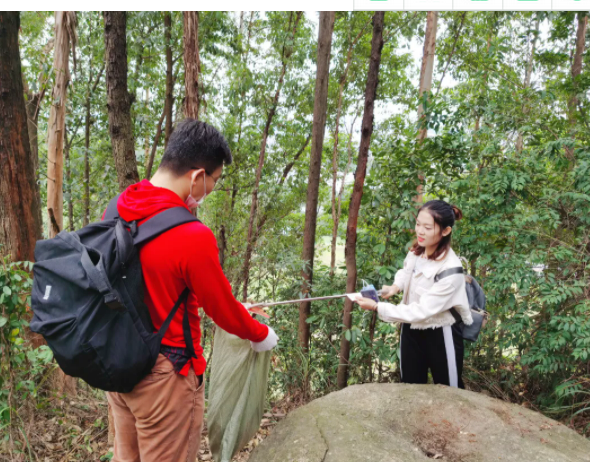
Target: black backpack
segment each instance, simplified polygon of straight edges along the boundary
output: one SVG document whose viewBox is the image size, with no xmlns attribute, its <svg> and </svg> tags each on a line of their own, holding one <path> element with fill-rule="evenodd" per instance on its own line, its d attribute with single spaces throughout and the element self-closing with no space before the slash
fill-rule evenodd
<svg viewBox="0 0 590 462">
<path fill-rule="evenodd" d="M 185 207 L 176 207 L 163 211 L 139 226 L 134 222 L 128 223 L 118 217 L 116 202 L 118 197 L 110 202 L 103 221 L 91 224 L 76 232 L 61 231 L 54 239 L 38 241 L 35 248 L 34 281 L 32 295 L 32 308 L 34 315 L 30 325 L 32 331 L 42 334 L 62 370 L 68 375 L 81 378 L 92 386 L 106 391 L 129 392 L 151 371 L 157 359 L 162 339 L 180 305 L 185 304 L 189 293 L 188 287 L 183 291 L 159 331 L 155 332 L 148 309 L 144 302 L 143 278 L 138 249 L 140 245 L 181 224 L 198 221 Z M 183 320 L 184 336 L 188 353 L 195 357 L 186 308 Z"/>
</svg>

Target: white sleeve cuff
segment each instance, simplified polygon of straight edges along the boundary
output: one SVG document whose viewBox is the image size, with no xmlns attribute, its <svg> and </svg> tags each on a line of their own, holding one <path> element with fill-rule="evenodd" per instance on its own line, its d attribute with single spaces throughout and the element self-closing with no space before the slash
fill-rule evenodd
<svg viewBox="0 0 590 462">
<path fill-rule="evenodd" d="M 268 325 L 268 333 L 265 339 L 260 342 L 251 342 L 251 347 L 254 351 L 258 352 L 262 352 L 270 350 L 277 345 L 279 339 L 274 330 Z"/>
</svg>

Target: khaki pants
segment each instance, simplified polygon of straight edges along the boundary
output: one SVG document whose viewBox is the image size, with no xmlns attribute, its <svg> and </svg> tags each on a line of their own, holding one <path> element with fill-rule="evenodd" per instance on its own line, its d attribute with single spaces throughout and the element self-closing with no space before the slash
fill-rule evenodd
<svg viewBox="0 0 590 462">
<path fill-rule="evenodd" d="M 171 362 L 160 354 L 151 373 L 147 376 L 129 393 L 106 393 L 112 411 L 115 427 L 114 462 L 196 462 L 200 441 L 204 411 L 204 384 L 199 385 L 199 379 L 191 369 L 187 378 L 175 373 Z"/>
</svg>

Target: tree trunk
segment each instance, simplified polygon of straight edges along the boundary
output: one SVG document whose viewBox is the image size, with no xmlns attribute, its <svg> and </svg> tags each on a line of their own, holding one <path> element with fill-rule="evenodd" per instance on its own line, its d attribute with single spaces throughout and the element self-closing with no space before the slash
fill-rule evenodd
<svg viewBox="0 0 590 462">
<path fill-rule="evenodd" d="M 315 90 L 312 139 L 306 206 L 302 259 L 306 264 L 301 274 L 303 281 L 301 291 L 304 297 L 310 294 L 313 281 L 313 266 L 318 203 L 323 144 L 325 131 L 331 47 L 335 18 L 335 12 L 331 11 L 326 12 L 322 11 L 320 14 L 317 59 L 317 69 Z M 304 352 L 308 350 L 310 338 L 310 325 L 306 322 L 311 310 L 311 302 L 302 302 L 299 307 L 299 345 Z"/>
<path fill-rule="evenodd" d="M 126 31 L 126 12 L 112 12 L 104 11 L 107 101 L 109 125 L 114 159 L 116 168 L 120 191 L 123 191 L 126 187 L 139 181 L 139 177 L 137 168 L 133 130 L 130 111 L 131 105 L 131 97 L 128 91 L 127 82 L 127 73 L 128 69 L 127 58 Z"/>
<path fill-rule="evenodd" d="M 491 47 L 492 35 L 495 31 L 495 26 L 490 32 L 488 35 L 486 49 L 486 55 L 489 54 L 489 51 Z M 480 128 L 480 117 L 479 113 L 476 117 L 475 126 L 473 131 L 478 132 Z M 486 69 L 483 76 L 483 81 L 486 88 L 487 90 L 488 76 L 488 70 Z M 496 24 L 493 25 L 496 26 Z"/>
<path fill-rule="evenodd" d="M 74 12 L 55 12 L 55 38 L 53 71 L 55 75 L 54 86 L 52 90 L 51 99 L 52 104 L 48 126 L 48 133 L 47 205 L 49 228 L 49 236 L 53 237 L 63 230 L 63 180 L 65 133 L 65 120 L 67 96 L 67 88 L 70 79 L 69 68 L 69 59 L 70 47 L 75 45 L 76 39 L 75 32 L 75 24 L 76 20 Z M 66 393 L 72 395 L 76 394 L 77 382 L 75 378 L 67 376 L 60 370 L 54 378 L 56 387 L 60 394 Z"/>
<path fill-rule="evenodd" d="M 199 48 L 198 33 L 199 19 L 198 12 L 192 11 L 184 11 L 184 53 L 185 75 L 185 96 L 184 107 L 185 117 L 190 117 L 198 120 L 200 100 L 199 99 L 199 87 L 200 67 Z"/>
<path fill-rule="evenodd" d="M 90 170 L 89 155 L 91 114 L 90 95 L 90 88 L 88 88 L 89 91 L 87 95 L 86 103 L 85 126 L 85 140 L 84 163 L 84 184 L 83 207 L 83 226 L 87 226 L 90 221 Z M 90 83 L 91 76 L 89 79 L 89 87 Z"/>
<path fill-rule="evenodd" d="M 68 211 L 68 231 L 74 231 L 73 221 L 74 223 L 73 200 L 72 195 L 71 174 L 70 151 L 70 144 L 66 142 L 64 149 L 64 153 L 65 167 L 66 187 Z M 72 138 L 74 136 L 72 133 Z"/>
<path fill-rule="evenodd" d="M 25 93 L 28 97 L 26 101 L 27 123 L 30 146 L 31 161 L 35 174 L 35 184 L 34 184 L 37 203 L 41 204 L 40 186 L 38 180 L 39 159 L 38 126 L 39 107 L 44 95 L 44 91 L 34 94 L 25 88 Z M 36 230 L 37 239 L 42 239 L 42 225 L 43 221 L 42 216 L 41 207 L 39 206 L 36 211 L 38 216 L 36 220 L 40 227 Z"/>
<path fill-rule="evenodd" d="M 27 82 L 23 75 L 23 82 L 24 92 L 27 97 L 25 102 L 27 115 L 29 139 L 31 150 L 32 162 L 35 173 L 35 192 L 39 206 L 37 209 L 37 221 L 40 227 L 36 232 L 38 240 L 43 237 L 42 227 L 43 221 L 41 203 L 40 186 L 38 181 L 39 157 L 38 149 L 39 145 L 38 138 L 38 123 L 39 109 L 42 101 L 45 95 L 48 77 L 46 73 L 41 72 L 38 79 L 38 93 L 33 93 L 30 89 Z M 54 38 L 50 38 L 43 50 L 43 56 L 40 62 L 45 63 L 54 45 Z"/>
<path fill-rule="evenodd" d="M 337 112 L 335 123 L 334 136 L 334 142 L 332 160 L 333 177 L 332 180 L 332 212 L 333 226 L 331 248 L 331 254 L 330 275 L 333 276 L 335 272 L 336 249 L 338 230 L 340 215 L 337 203 L 336 196 L 338 169 L 338 161 L 339 131 L 342 108 L 343 100 L 343 94 L 347 81 L 348 73 L 352 60 L 353 49 L 365 31 L 364 26 L 355 39 L 350 45 L 347 51 L 346 64 L 342 75 L 340 78 L 338 95 Z M 343 184 L 344 182 L 347 171 L 343 177 Z"/>
<path fill-rule="evenodd" d="M 331 250 L 331 264 L 330 275 L 333 276 L 335 272 L 336 258 L 336 251 L 338 231 L 341 215 L 341 210 L 343 194 L 345 189 L 345 180 L 352 164 L 353 153 L 352 144 L 352 135 L 354 130 L 354 126 L 356 122 L 357 117 L 356 114 L 351 124 L 347 147 L 348 155 L 347 163 L 342 176 L 342 180 L 337 198 L 333 198 L 333 207 L 335 211 L 333 209 L 333 224 Z"/>
<path fill-rule="evenodd" d="M 424 124 L 424 112 L 422 99 L 425 92 L 430 93 L 432 87 L 432 83 L 435 55 L 438 12 L 430 10 L 427 14 L 427 22 L 424 41 L 423 54 L 420 76 L 419 92 L 418 119 L 419 126 Z M 420 183 L 417 189 L 417 194 L 414 199 L 416 203 L 421 204 L 423 193 L 423 183 L 424 179 L 422 175 L 419 175 Z M 420 144 L 427 136 L 427 127 L 419 128 L 417 140 Z"/>
<path fill-rule="evenodd" d="M 65 121 L 67 94 L 67 88 L 70 79 L 69 68 L 69 60 L 70 44 L 75 42 L 75 38 L 72 33 L 75 22 L 75 16 L 73 12 L 55 12 L 55 41 L 53 70 L 55 75 L 55 80 L 51 96 L 51 108 L 48 126 L 47 199 L 47 205 L 49 228 L 49 236 L 54 238 L 63 228 L 63 172 L 64 162 L 63 155 L 65 132 Z"/>
<path fill-rule="evenodd" d="M 0 121 L 0 195 L 0 255 L 8 255 L 12 261 L 33 261 L 35 243 L 41 228 L 38 211 L 40 207 L 36 192 L 36 174 L 31 153 L 24 96 L 18 37 L 20 22 L 19 12 L 0 12 Z"/>
<path fill-rule="evenodd" d="M 571 128 L 572 138 L 576 138 L 575 132 L 576 116 L 578 101 L 577 93 L 578 91 L 578 78 L 581 73 L 582 69 L 585 46 L 585 40 L 588 22 L 588 18 L 587 13 L 579 12 L 577 16 L 578 22 L 576 36 L 576 47 L 571 71 L 573 84 L 573 93 L 568 102 L 568 117 Z M 572 164 L 575 162 L 574 150 L 568 147 L 566 150 L 566 156 Z"/>
<path fill-rule="evenodd" d="M 530 87 L 534 57 L 535 53 L 535 49 L 539 33 L 540 20 L 538 18 L 535 22 L 535 30 L 533 39 L 531 44 L 531 48 L 524 79 L 523 86 L 525 90 Z M 516 151 L 521 154 L 523 147 L 523 134 L 519 131 L 516 143 Z M 524 116 L 528 113 L 530 109 L 525 101 L 525 104 L 522 111 Z"/>
<path fill-rule="evenodd" d="M 246 301 L 248 292 L 250 265 L 254 244 L 253 240 L 255 233 L 254 223 L 256 218 L 258 207 L 258 192 L 265 159 L 266 146 L 271 124 L 277 109 L 278 102 L 283 84 L 288 62 L 287 51 L 287 45 L 286 42 L 283 46 L 281 59 L 282 63 L 278 84 L 263 132 L 254 188 L 252 193 L 251 206 L 248 231 L 247 245 L 242 272 L 241 282 L 243 282 L 242 295 L 242 299 Z M 297 12 L 291 35 L 291 42 L 294 41 L 299 22 L 304 12 Z"/>
<path fill-rule="evenodd" d="M 165 131 L 164 146 L 166 147 L 172 131 L 173 101 L 173 63 L 171 42 L 172 38 L 171 29 L 171 16 L 170 12 L 164 12 L 164 26 L 165 48 L 166 70 L 165 102 L 165 116 L 166 120 L 165 127 Z"/>
<path fill-rule="evenodd" d="M 432 85 L 433 72 L 435 57 L 436 39 L 438 15 L 437 11 L 429 11 L 427 14 L 427 22 L 424 41 L 423 54 L 420 76 L 419 96 L 420 102 L 418 106 L 418 117 L 419 123 L 424 116 L 424 111 L 422 102 L 423 94 L 431 91 Z M 419 131 L 418 140 L 421 141 L 427 137 L 427 129 L 422 127 Z"/>
<path fill-rule="evenodd" d="M 384 12 L 375 12 L 373 20 L 373 34 L 371 46 L 371 53 L 365 95 L 365 100 L 358 160 L 353 190 L 349 208 L 345 252 L 347 271 L 347 284 L 346 289 L 348 293 L 355 291 L 357 278 L 356 257 L 357 224 L 367 167 L 368 155 L 373 127 L 374 104 L 377 90 L 379 69 L 383 44 L 383 32 Z M 340 348 L 340 358 L 337 376 L 337 385 L 341 389 L 347 386 L 350 344 L 342 334 Z M 352 325 L 352 302 L 346 297 L 343 314 L 343 332 L 350 329 Z"/>
<path fill-rule="evenodd" d="M 164 119 L 166 115 L 166 107 L 164 110 L 159 120 L 157 125 L 157 129 L 150 155 L 149 156 L 146 168 L 145 178 L 149 180 L 151 177 L 155 156 L 162 132 L 162 127 Z"/>
</svg>

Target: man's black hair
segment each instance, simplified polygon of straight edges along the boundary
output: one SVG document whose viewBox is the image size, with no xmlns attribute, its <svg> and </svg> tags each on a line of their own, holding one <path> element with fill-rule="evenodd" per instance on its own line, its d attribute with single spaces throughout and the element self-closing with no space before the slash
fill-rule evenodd
<svg viewBox="0 0 590 462">
<path fill-rule="evenodd" d="M 191 169 L 202 168 L 210 175 L 221 166 L 231 164 L 232 156 L 227 142 L 223 136 L 218 130 L 204 122 L 187 117 L 176 126 L 170 137 L 159 167 L 173 173 L 177 176 L 182 176 Z"/>
</svg>

